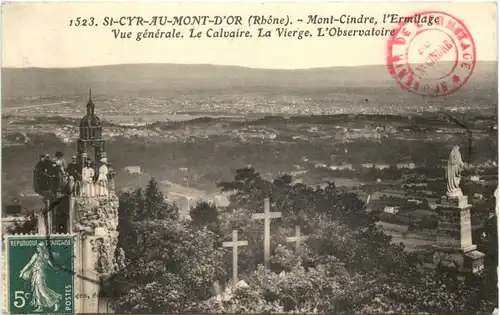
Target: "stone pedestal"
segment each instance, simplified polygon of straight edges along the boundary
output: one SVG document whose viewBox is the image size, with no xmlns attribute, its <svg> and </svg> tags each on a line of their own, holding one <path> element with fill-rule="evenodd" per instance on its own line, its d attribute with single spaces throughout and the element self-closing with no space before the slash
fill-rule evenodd
<svg viewBox="0 0 500 315">
<path fill-rule="evenodd" d="M 80 287 L 80 293 L 85 297 L 80 299 L 81 301 L 79 313 L 98 313 L 99 298 L 100 286 L 99 275 L 95 270 L 95 266 L 98 258 L 95 247 L 95 244 L 98 237 L 92 236 L 88 236 L 82 239 L 81 244 L 82 244 L 80 256 L 79 258 L 81 267 L 82 277 L 79 277 Z"/>
<path fill-rule="evenodd" d="M 434 258 L 435 265 L 442 265 L 450 268 L 454 268 L 461 272 L 470 273 L 475 273 L 481 271 L 484 267 L 484 254 L 476 250 L 477 246 L 472 244 L 472 234 L 470 210 L 472 206 L 468 202 L 467 196 L 459 196 L 455 197 L 442 197 L 440 206 L 436 210 L 439 216 Z"/>
</svg>

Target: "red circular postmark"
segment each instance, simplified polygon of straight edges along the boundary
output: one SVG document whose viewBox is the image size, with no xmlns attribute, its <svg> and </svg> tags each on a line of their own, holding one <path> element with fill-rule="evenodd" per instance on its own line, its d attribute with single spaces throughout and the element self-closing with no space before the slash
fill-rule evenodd
<svg viewBox="0 0 500 315">
<path fill-rule="evenodd" d="M 429 96 L 442 96 L 449 95 L 457 91 L 468 81 L 474 70 L 476 62 L 476 48 L 471 34 L 462 21 L 447 13 L 436 11 L 428 11 L 417 13 L 410 17 L 405 17 L 389 40 L 387 48 L 387 64 L 389 73 L 403 89 L 417 94 Z"/>
</svg>

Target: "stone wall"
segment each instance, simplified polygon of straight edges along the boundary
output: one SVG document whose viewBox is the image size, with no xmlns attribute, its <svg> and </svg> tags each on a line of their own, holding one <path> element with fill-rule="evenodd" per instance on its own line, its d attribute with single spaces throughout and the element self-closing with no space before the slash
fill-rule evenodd
<svg viewBox="0 0 500 315">
<path fill-rule="evenodd" d="M 117 195 L 111 190 L 108 196 L 102 197 L 76 198 L 74 209 L 75 216 L 74 228 L 74 232 L 79 232 L 84 239 L 91 236 L 96 238 L 94 246 L 98 257 L 95 268 L 98 273 L 111 274 L 120 268 L 120 263 L 123 257 L 116 258 L 118 238 L 118 211 L 119 201 Z"/>
</svg>

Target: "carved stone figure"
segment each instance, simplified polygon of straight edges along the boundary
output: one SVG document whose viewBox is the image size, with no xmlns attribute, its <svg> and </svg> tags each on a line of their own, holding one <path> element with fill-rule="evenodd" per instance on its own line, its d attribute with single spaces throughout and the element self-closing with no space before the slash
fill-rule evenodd
<svg viewBox="0 0 500 315">
<path fill-rule="evenodd" d="M 460 187 L 461 173 L 465 166 L 465 164 L 462 160 L 458 145 L 455 145 L 450 154 L 445 175 L 447 182 L 447 190 L 446 195 L 449 197 L 458 197 L 463 196 L 463 194 Z"/>
</svg>

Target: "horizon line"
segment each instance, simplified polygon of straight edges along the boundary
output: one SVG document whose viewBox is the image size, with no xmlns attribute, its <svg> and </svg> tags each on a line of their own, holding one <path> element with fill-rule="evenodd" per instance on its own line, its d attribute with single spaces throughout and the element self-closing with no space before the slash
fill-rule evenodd
<svg viewBox="0 0 500 315">
<path fill-rule="evenodd" d="M 83 66 L 62 66 L 58 67 L 50 66 L 31 66 L 27 67 L 23 66 L 6 66 L 2 65 L 0 69 L 71 69 L 94 68 L 100 67 L 121 66 L 151 65 L 168 65 L 191 66 L 210 66 L 229 67 L 259 70 L 290 71 L 299 70 L 316 70 L 334 68 L 356 68 L 363 67 L 384 66 L 388 66 L 385 64 L 377 64 L 355 65 L 337 65 L 318 67 L 296 68 L 268 68 L 244 66 L 240 65 L 224 64 L 196 63 L 177 63 L 167 62 L 163 63 L 159 62 L 137 62 L 135 63 L 125 63 L 107 64 L 103 64 Z M 476 60 L 476 64 L 480 62 L 498 62 L 498 60 Z M 441 61 L 444 63 L 455 62 L 453 61 Z"/>
</svg>

